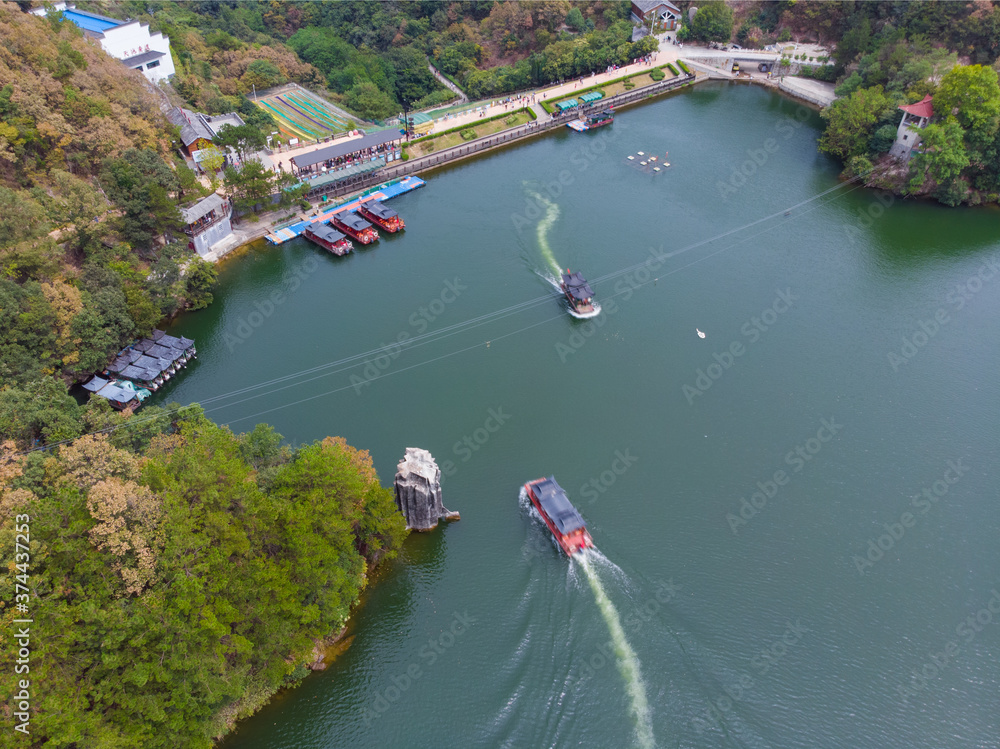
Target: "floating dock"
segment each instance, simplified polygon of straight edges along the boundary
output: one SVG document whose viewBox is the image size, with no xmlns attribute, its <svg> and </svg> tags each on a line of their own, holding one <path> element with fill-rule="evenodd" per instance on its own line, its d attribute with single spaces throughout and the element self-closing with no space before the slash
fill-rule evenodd
<svg viewBox="0 0 1000 749">
<path fill-rule="evenodd" d="M 266 239 L 273 244 L 278 245 L 296 238 L 301 235 L 305 228 L 313 224 L 322 223 L 328 223 L 336 214 L 356 211 L 361 204 L 371 201 L 384 201 L 426 185 L 425 181 L 415 176 L 408 176 L 396 182 L 389 183 L 350 201 L 334 207 L 325 212 L 318 215 L 284 228 L 278 229 L 266 235 Z"/>
</svg>

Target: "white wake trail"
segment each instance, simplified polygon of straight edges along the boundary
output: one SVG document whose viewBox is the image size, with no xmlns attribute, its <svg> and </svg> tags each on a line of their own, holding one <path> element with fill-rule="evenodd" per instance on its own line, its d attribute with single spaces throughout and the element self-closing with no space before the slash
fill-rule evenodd
<svg viewBox="0 0 1000 749">
<path fill-rule="evenodd" d="M 597 604 L 608 627 L 615 650 L 619 670 L 626 683 L 632 713 L 636 723 L 636 738 L 641 749 L 654 749 L 655 742 L 645 685 L 641 675 L 639 660 L 628 642 L 621 623 L 618 611 L 608 597 L 596 572 L 590 564 L 590 550 L 573 556 L 578 559 L 596 599 Z"/>
</svg>

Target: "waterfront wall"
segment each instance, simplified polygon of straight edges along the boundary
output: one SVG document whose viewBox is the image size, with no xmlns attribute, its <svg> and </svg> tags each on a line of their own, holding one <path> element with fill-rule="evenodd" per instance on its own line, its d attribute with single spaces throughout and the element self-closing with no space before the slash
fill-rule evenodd
<svg viewBox="0 0 1000 749">
<path fill-rule="evenodd" d="M 560 127 L 584 114 L 610 107 L 621 107 L 676 90 L 695 81 L 696 75 L 692 73 L 662 81 L 600 100 L 589 106 L 569 114 L 556 115 L 546 120 L 539 120 L 425 156 L 393 164 L 375 172 L 346 179 L 338 183 L 309 191 L 309 197 L 315 197 L 322 194 L 331 197 L 343 196 L 392 179 L 418 173 L 477 154 L 490 149 Z"/>
</svg>

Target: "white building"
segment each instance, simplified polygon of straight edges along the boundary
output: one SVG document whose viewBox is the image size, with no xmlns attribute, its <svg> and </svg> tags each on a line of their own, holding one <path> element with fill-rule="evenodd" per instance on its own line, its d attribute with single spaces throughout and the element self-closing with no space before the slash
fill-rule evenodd
<svg viewBox="0 0 1000 749">
<path fill-rule="evenodd" d="M 82 29 L 86 36 L 97 40 L 108 54 L 120 60 L 129 67 L 141 71 L 153 83 L 173 75 L 175 71 L 171 55 L 169 38 L 159 33 L 150 33 L 149 26 L 138 21 L 123 21 L 80 10 L 70 4 L 60 2 L 52 6 L 53 10 L 62 12 L 64 17 Z M 31 11 L 37 15 L 44 16 L 47 10 L 43 7 Z"/>
</svg>

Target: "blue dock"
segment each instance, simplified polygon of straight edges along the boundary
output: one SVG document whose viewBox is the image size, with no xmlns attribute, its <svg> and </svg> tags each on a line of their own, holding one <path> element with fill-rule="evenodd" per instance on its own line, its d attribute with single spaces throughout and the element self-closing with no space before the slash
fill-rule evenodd
<svg viewBox="0 0 1000 749">
<path fill-rule="evenodd" d="M 346 211 L 355 211 L 362 203 L 374 200 L 386 200 L 411 191 L 426 185 L 425 181 L 415 176 L 408 176 L 400 180 L 391 182 L 364 193 L 357 198 L 334 207 L 314 217 L 274 231 L 266 235 L 266 239 L 273 244 L 277 245 L 291 240 L 301 235 L 302 231 L 311 224 L 320 223 L 328 223 L 334 215 Z"/>
</svg>

